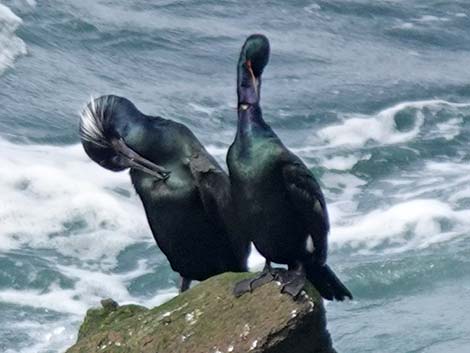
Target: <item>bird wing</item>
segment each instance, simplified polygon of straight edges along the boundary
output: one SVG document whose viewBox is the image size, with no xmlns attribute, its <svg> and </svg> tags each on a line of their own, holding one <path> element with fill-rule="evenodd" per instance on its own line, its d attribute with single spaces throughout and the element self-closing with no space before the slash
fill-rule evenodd
<svg viewBox="0 0 470 353">
<path fill-rule="evenodd" d="M 202 153 L 200 153 L 191 157 L 189 166 L 200 196 L 201 201 L 208 217 L 218 226 L 225 229 L 225 218 L 223 213 L 230 198 L 229 180 L 227 175 L 218 165 L 213 159 Z"/>
<path fill-rule="evenodd" d="M 247 259 L 249 254 L 250 244 L 249 240 L 244 235 L 239 228 L 237 219 L 232 208 L 230 186 L 230 181 L 228 175 L 224 172 L 213 158 L 207 154 L 200 153 L 198 156 L 193 157 L 190 162 L 190 168 L 202 202 L 205 211 L 210 220 L 217 226 L 222 237 L 223 235 L 230 244 L 225 250 L 227 258 L 225 260 L 228 262 L 233 261 L 232 271 L 247 271 Z M 229 256 L 233 258 L 229 261 Z"/>
<path fill-rule="evenodd" d="M 317 263 L 322 264 L 326 263 L 327 249 L 327 237 L 329 229 L 329 219 L 325 201 L 323 194 L 318 183 L 311 172 L 300 159 L 293 155 L 289 155 L 282 167 L 284 185 L 287 192 L 287 196 L 292 206 L 298 213 L 301 220 L 305 225 L 309 234 L 312 236 L 314 248 L 313 254 Z"/>
</svg>

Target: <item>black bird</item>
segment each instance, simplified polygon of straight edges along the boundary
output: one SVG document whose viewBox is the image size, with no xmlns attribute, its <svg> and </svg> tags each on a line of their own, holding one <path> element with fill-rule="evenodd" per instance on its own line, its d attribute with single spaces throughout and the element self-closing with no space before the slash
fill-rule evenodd
<svg viewBox="0 0 470 353">
<path fill-rule="evenodd" d="M 179 273 L 182 279 L 180 290 L 182 292 L 189 288 L 191 280 L 204 280 L 214 275 L 229 271 L 242 272 L 247 270 L 247 258 L 249 254 L 249 240 L 232 231 L 235 228 L 231 202 L 230 183 L 228 176 L 190 130 L 183 124 L 156 116 L 148 116 L 139 111 L 132 102 L 125 98 L 109 95 L 91 101 L 81 115 L 79 130 L 82 144 L 89 157 L 103 167 L 115 171 L 120 171 L 130 168 L 131 181 L 143 204 L 149 224 L 156 242 L 168 259 L 173 270 Z"/>
<path fill-rule="evenodd" d="M 266 258 L 266 266 L 261 275 L 253 279 L 240 282 L 235 286 L 235 294 L 239 295 L 277 277 L 282 285 L 281 291 L 289 293 L 295 298 L 301 291 L 307 279 L 312 282 L 323 297 L 330 300 L 343 300 L 347 297 L 352 299 L 352 295 L 326 264 L 327 254 L 327 235 L 329 231 L 329 221 L 325 200 L 319 185 L 311 172 L 300 159 L 286 148 L 276 134 L 263 119 L 260 104 L 261 75 L 269 59 L 270 49 L 269 41 L 265 36 L 257 34 L 248 37 L 242 48 L 238 64 L 238 125 L 235 139 L 228 152 L 227 160 L 232 188 L 232 195 L 241 224 L 258 250 Z M 271 262 L 288 265 L 288 271 L 272 271 Z"/>
</svg>

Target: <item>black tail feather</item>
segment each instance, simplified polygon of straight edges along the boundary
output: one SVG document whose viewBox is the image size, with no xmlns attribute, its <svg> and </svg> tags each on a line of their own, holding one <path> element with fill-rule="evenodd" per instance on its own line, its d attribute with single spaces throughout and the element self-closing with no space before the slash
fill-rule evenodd
<svg viewBox="0 0 470 353">
<path fill-rule="evenodd" d="M 314 286 L 318 291 L 322 297 L 328 300 L 333 300 L 342 301 L 346 299 L 346 298 L 353 299 L 353 297 L 351 293 L 336 275 L 331 268 L 327 265 L 321 266 L 312 262 L 308 264 L 307 263 L 306 268 L 307 278 Z"/>
</svg>

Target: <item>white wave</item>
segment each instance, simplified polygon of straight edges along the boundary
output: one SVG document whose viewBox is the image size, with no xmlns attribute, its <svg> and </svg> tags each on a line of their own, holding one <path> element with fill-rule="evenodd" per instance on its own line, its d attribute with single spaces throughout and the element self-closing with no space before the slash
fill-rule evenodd
<svg viewBox="0 0 470 353">
<path fill-rule="evenodd" d="M 345 217 L 353 215 L 357 212 L 357 202 L 356 198 L 362 191 L 362 187 L 366 185 L 366 181 L 351 174 L 345 173 L 333 173 L 329 172 L 324 175 L 322 179 L 323 183 L 328 186 L 328 189 L 324 188 L 324 192 L 328 200 L 333 200 L 328 203 L 328 210 L 332 223 Z"/>
<path fill-rule="evenodd" d="M 461 126 L 463 123 L 463 119 L 461 118 L 453 118 L 446 122 L 442 123 L 440 123 L 436 125 L 437 129 L 436 135 L 441 136 L 442 136 L 448 141 L 453 139 L 460 134 L 460 130 Z"/>
<path fill-rule="evenodd" d="M 424 168 L 413 173 L 409 173 L 403 178 L 395 179 L 395 185 L 401 185 L 400 190 L 396 192 L 396 197 L 403 200 L 422 198 L 426 195 L 430 194 L 435 195 L 442 194 L 444 199 L 452 204 L 458 203 L 459 197 L 455 198 L 454 192 L 461 193 L 468 189 L 470 182 L 470 164 L 463 162 L 436 162 L 432 161 L 426 163 Z"/>
<path fill-rule="evenodd" d="M 7 68 L 12 66 L 16 58 L 21 55 L 25 55 L 27 52 L 25 42 L 15 35 L 15 31 L 22 22 L 21 18 L 14 14 L 7 6 L 0 4 L 0 74 Z"/>
<path fill-rule="evenodd" d="M 366 160 L 370 158 L 370 154 L 365 155 L 360 157 L 353 154 L 346 156 L 334 156 L 329 158 L 325 158 L 322 163 L 323 166 L 329 169 L 341 171 L 345 171 L 349 170 L 354 167 L 357 163 L 362 160 Z"/>
<path fill-rule="evenodd" d="M 138 301 L 140 305 L 155 306 L 177 295 L 177 290 L 173 288 L 156 293 L 154 297 L 149 299 L 132 297 L 127 288 L 127 283 L 132 280 L 145 274 L 153 272 L 146 266 L 145 261 L 141 260 L 137 269 L 126 273 L 119 274 L 88 270 L 69 266 L 56 266 L 61 273 L 75 280 L 74 287 L 65 289 L 54 283 L 47 288 L 39 290 L 20 290 L 10 289 L 0 290 L 0 301 L 8 303 L 59 312 L 77 318 L 81 318 L 90 307 L 96 307 L 100 305 L 100 301 L 104 298 L 112 298 L 120 304 L 134 303 Z"/>
<path fill-rule="evenodd" d="M 338 246 L 346 244 L 355 248 L 373 249 L 386 244 L 386 252 L 403 251 L 410 249 L 424 248 L 437 242 L 442 242 L 465 233 L 470 225 L 470 210 L 459 211 L 454 209 L 447 203 L 433 199 L 417 199 L 399 203 L 386 209 L 375 210 L 365 215 L 333 224 L 331 236 L 332 244 Z M 450 230 L 442 227 L 444 221 L 452 226 Z"/>
<path fill-rule="evenodd" d="M 329 203 L 330 218 L 332 223 L 330 240 L 333 249 L 344 246 L 351 247 L 357 252 L 371 251 L 388 252 L 400 252 L 412 249 L 425 248 L 435 243 L 444 242 L 457 237 L 467 236 L 470 225 L 470 210 L 466 204 L 470 196 L 470 164 L 459 161 L 436 162 L 432 161 L 425 163 L 422 168 L 397 175 L 392 179 L 387 178 L 382 181 L 389 186 L 380 185 L 378 189 L 370 186 L 366 187 L 368 194 L 378 194 L 380 199 L 387 202 L 389 206 L 383 206 L 378 209 L 357 212 L 355 208 L 356 192 L 338 196 L 332 195 L 333 201 Z M 338 189 L 361 191 L 363 185 L 358 184 L 354 186 L 351 180 L 336 184 Z M 328 186 L 336 186 L 329 181 Z M 345 209 L 344 204 L 350 205 Z"/>
<path fill-rule="evenodd" d="M 414 28 L 414 24 L 412 23 L 407 22 L 404 22 L 400 23 L 400 24 L 393 27 L 395 29 L 410 29 Z"/>
<path fill-rule="evenodd" d="M 28 353 L 51 352 L 63 352 L 75 342 L 77 334 L 77 325 L 82 318 L 72 317 L 67 319 L 49 323 L 37 322 L 32 319 L 28 319 L 23 321 L 9 323 L 10 327 L 18 332 L 24 332 L 35 343 L 29 344 L 25 348 L 7 349 L 4 353 Z"/>
<path fill-rule="evenodd" d="M 403 143 L 414 139 L 419 134 L 424 121 L 424 117 L 421 110 L 425 107 L 430 108 L 435 108 L 443 106 L 448 106 L 457 108 L 470 107 L 469 103 L 454 103 L 441 100 L 423 100 L 425 101 L 403 102 L 384 110 L 373 116 L 356 115 L 347 119 L 341 124 L 325 127 L 318 132 L 319 137 L 334 147 L 334 146 L 349 145 L 355 147 L 360 147 L 365 145 L 369 141 L 373 141 L 385 145 Z M 395 119 L 397 113 L 409 108 L 416 109 L 413 127 L 408 131 L 401 132 L 397 129 Z"/>
<path fill-rule="evenodd" d="M 189 103 L 189 105 L 194 111 L 199 113 L 203 113 L 209 116 L 211 116 L 216 110 L 217 112 L 217 108 L 210 107 L 208 106 L 195 103 Z"/>
<path fill-rule="evenodd" d="M 316 14 L 317 12 L 321 11 L 321 7 L 320 5 L 316 3 L 313 3 L 309 5 L 304 7 L 303 9 L 307 12 L 312 14 Z"/>
<path fill-rule="evenodd" d="M 431 15 L 424 15 L 420 17 L 412 20 L 415 20 L 417 22 L 424 22 L 422 23 L 429 22 L 446 22 L 450 21 L 450 19 L 446 17 L 439 17 Z"/>
<path fill-rule="evenodd" d="M 0 301 L 2 302 L 37 308 L 45 308 L 49 310 L 52 310 L 63 313 L 70 313 L 78 315 L 85 313 L 88 307 L 86 302 L 71 299 L 75 293 L 75 289 L 63 289 L 56 287 L 51 287 L 49 292 L 45 293 L 41 290 L 19 290 L 9 289 L 0 291 Z"/>
<path fill-rule="evenodd" d="M 133 190 L 127 173 L 113 173 L 91 162 L 79 145 L 64 147 L 29 145 L 16 145 L 0 139 L 0 192 L 3 200 L 0 205 L 1 237 L 0 250 L 9 250 L 25 247 L 47 249 L 53 249 L 64 255 L 80 258 L 82 261 L 91 260 L 99 261 L 101 266 L 113 266 L 118 253 L 129 245 L 141 241 L 153 242 L 142 207 Z M 123 190 L 124 196 L 115 190 Z"/>
<path fill-rule="evenodd" d="M 175 288 L 157 292 L 155 296 L 149 299 L 137 298 L 130 295 L 126 285 L 128 281 L 152 271 L 145 266 L 145 261 L 140 261 L 138 268 L 130 272 L 122 274 L 107 273 L 87 270 L 72 267 L 58 266 L 62 273 L 77 280 L 73 287 L 66 290 L 54 284 L 48 288 L 40 290 L 20 290 L 8 289 L 0 291 L 0 301 L 24 306 L 59 312 L 66 315 L 65 320 L 51 322 L 36 329 L 37 322 L 31 321 L 20 321 L 11 323 L 19 332 L 24 332 L 34 343 L 33 347 L 29 347 L 20 351 L 22 353 L 27 353 L 47 351 L 62 351 L 75 341 L 79 324 L 89 307 L 99 307 L 101 299 L 110 297 L 116 300 L 121 305 L 135 303 L 149 307 L 157 306 L 177 295 Z"/>
</svg>

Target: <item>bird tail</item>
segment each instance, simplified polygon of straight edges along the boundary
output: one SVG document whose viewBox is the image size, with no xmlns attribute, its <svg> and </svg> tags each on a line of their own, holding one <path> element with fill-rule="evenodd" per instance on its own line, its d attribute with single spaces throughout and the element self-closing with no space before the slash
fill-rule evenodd
<svg viewBox="0 0 470 353">
<path fill-rule="evenodd" d="M 318 264 L 313 261 L 309 261 L 306 265 L 306 270 L 307 278 L 314 286 L 318 291 L 322 297 L 328 300 L 333 300 L 342 301 L 346 299 L 346 298 L 353 299 L 352 294 L 336 275 L 331 268 L 327 265 L 322 266 Z"/>
</svg>

